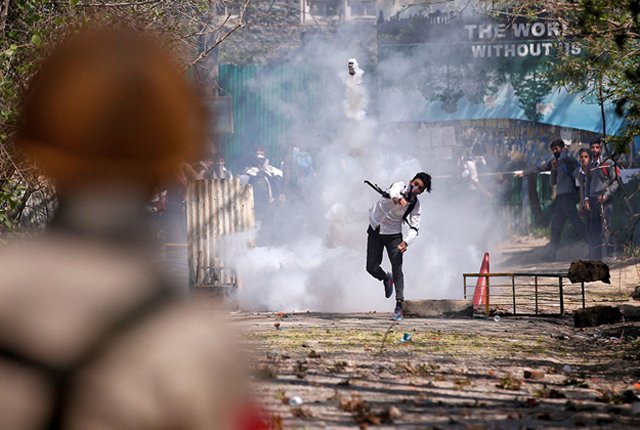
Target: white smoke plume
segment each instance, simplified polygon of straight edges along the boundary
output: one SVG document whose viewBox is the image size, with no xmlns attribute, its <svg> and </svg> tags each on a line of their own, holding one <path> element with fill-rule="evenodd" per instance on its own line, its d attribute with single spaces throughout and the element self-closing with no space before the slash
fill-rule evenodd
<svg viewBox="0 0 640 430">
<path fill-rule="evenodd" d="M 358 74 L 363 83 L 349 86 L 345 69 L 348 59 L 364 57 L 356 50 L 358 34 L 341 32 L 334 40 L 312 40 L 292 63 L 306 61 L 315 71 L 318 78 L 308 82 L 304 92 L 319 102 L 310 110 L 305 104 L 305 94 L 292 100 L 270 100 L 272 107 L 293 121 L 283 146 L 295 145 L 313 154 L 317 173 L 312 183 L 298 199 L 288 199 L 274 222 L 268 226 L 269 244 L 248 249 L 243 246 L 231 247 L 230 257 L 242 283 L 239 294 L 241 308 L 248 309 L 294 311 L 348 311 L 393 310 L 393 299 L 385 299 L 382 284 L 365 271 L 368 210 L 380 196 L 362 182 L 367 179 L 385 188 L 395 181 L 410 181 L 419 170 L 433 174 L 433 192 L 421 194 L 422 224 L 419 236 L 404 255 L 405 299 L 462 298 L 462 273 L 478 271 L 482 257 L 501 236 L 501 224 L 481 199 L 462 201 L 454 179 L 441 177 L 451 162 L 421 151 L 421 142 L 406 138 L 383 123 L 388 112 L 405 112 L 409 115 L 424 108 L 426 101 L 420 93 L 404 94 L 393 87 L 393 81 L 416 71 L 422 59 L 394 58 L 393 64 L 381 62 L 377 67 L 387 77 L 388 87 L 381 89 L 384 102 L 377 108 L 379 117 L 365 112 L 366 100 L 375 99 L 366 92 L 376 87 L 375 82 L 367 80 L 368 74 Z M 255 91 L 261 91 L 279 82 L 283 76 L 265 76 L 255 82 Z M 391 270 L 385 253 L 382 268 Z"/>
</svg>

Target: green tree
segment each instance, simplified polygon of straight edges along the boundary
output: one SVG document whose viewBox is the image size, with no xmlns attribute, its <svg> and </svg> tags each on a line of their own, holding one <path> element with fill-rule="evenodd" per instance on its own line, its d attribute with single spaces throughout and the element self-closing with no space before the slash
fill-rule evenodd
<svg viewBox="0 0 640 430">
<path fill-rule="evenodd" d="M 16 127 L 18 103 L 41 59 L 57 41 L 84 25 L 117 23 L 151 33 L 161 38 L 184 65 L 184 70 L 195 78 L 206 81 L 215 80 L 215 68 L 207 62 L 217 46 L 242 25 L 248 0 L 232 0 L 238 4 L 233 16 L 227 13 L 226 0 L 118 0 L 114 1 L 90 0 L 47 1 L 43 0 L 0 0 L 0 232 L 14 229 L 29 210 L 29 202 L 36 202 L 39 210 L 46 213 L 30 212 L 32 217 L 45 219 L 52 208 L 50 186 L 29 167 L 19 162 L 12 146 L 12 136 Z"/>
<path fill-rule="evenodd" d="M 546 77 L 554 86 L 564 86 L 575 92 L 581 92 L 585 97 L 597 100 L 602 109 L 605 102 L 612 102 L 616 104 L 618 114 L 624 116 L 627 126 L 620 136 L 607 136 L 609 149 L 616 154 L 628 153 L 630 139 L 640 133 L 640 55 L 640 0 L 621 0 L 614 2 L 606 0 L 520 0 L 518 1 L 494 1 L 492 13 L 510 18 L 551 19 L 561 22 L 567 30 L 562 37 L 581 47 L 582 55 L 572 55 L 560 49 L 545 72 Z M 605 121 L 602 135 L 608 135 Z"/>
</svg>

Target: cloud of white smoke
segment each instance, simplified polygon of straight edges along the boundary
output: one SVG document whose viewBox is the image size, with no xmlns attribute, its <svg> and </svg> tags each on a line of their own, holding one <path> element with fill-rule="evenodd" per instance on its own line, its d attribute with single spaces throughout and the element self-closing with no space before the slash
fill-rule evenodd
<svg viewBox="0 0 640 430">
<path fill-rule="evenodd" d="M 229 254 L 243 285 L 238 296 L 244 309 L 346 311 L 393 310 L 394 302 L 384 298 L 383 285 L 365 271 L 368 210 L 380 196 L 362 182 L 367 179 L 385 188 L 395 181 L 409 181 L 419 170 L 433 173 L 433 192 L 421 194 L 422 222 L 419 236 L 404 255 L 405 299 L 462 298 L 462 272 L 477 272 L 483 255 L 501 236 L 501 226 L 483 199 L 462 200 L 459 181 L 440 175 L 453 162 L 439 158 L 436 152 L 424 152 L 421 143 L 395 132 L 384 124 L 387 115 L 411 117 L 428 103 L 418 90 L 409 94 L 393 87 L 393 82 L 417 71 L 422 59 L 397 56 L 389 62 L 380 61 L 376 68 L 390 86 L 382 89 L 379 106 L 372 108 L 379 114 L 349 115 L 344 106 L 353 106 L 361 113 L 362 100 L 348 100 L 350 96 L 374 100 L 370 90 L 376 88 L 375 78 L 368 73 L 362 75 L 363 84 L 347 89 L 347 60 L 356 56 L 361 65 L 366 63 L 355 47 L 358 33 L 341 33 L 333 40 L 312 40 L 293 62 L 302 58 L 315 73 L 302 94 L 292 100 L 271 100 L 272 107 L 287 116 L 293 124 L 285 140 L 313 154 L 316 173 L 312 184 L 296 199 L 288 199 L 273 222 L 263 225 L 272 240 L 254 248 L 239 247 Z M 264 91 L 283 76 L 262 76 L 255 84 L 256 91 Z M 307 96 L 317 102 L 309 111 Z M 390 270 L 386 254 L 382 268 Z"/>
</svg>

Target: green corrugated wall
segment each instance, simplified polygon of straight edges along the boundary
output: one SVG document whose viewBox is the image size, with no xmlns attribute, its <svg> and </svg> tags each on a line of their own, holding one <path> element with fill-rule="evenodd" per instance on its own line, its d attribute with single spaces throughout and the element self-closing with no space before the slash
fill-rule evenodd
<svg viewBox="0 0 640 430">
<path fill-rule="evenodd" d="M 234 126 L 234 133 L 221 135 L 219 142 L 227 164 L 235 173 L 240 173 L 248 156 L 253 155 L 256 146 L 262 146 L 272 164 L 278 167 L 291 142 L 287 142 L 285 133 L 289 126 L 291 119 L 284 114 L 284 106 L 292 107 L 291 102 L 296 101 L 295 105 L 300 107 L 300 100 L 306 105 L 309 101 L 306 97 L 304 89 L 306 75 L 304 67 L 243 65 L 220 64 L 218 78 L 219 96 L 231 96 Z"/>
</svg>

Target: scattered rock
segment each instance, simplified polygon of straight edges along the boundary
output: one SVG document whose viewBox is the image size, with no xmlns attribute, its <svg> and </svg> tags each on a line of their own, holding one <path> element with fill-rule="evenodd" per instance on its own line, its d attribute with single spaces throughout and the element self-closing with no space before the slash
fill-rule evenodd
<svg viewBox="0 0 640 430">
<path fill-rule="evenodd" d="M 640 306 L 626 304 L 622 304 L 624 305 L 620 306 L 622 313 L 624 317 L 625 321 L 640 321 Z"/>
<path fill-rule="evenodd" d="M 394 406 L 391 406 L 386 409 L 386 416 L 387 414 L 389 420 L 392 421 L 400 419 L 402 417 L 402 413 L 398 408 Z"/>
<path fill-rule="evenodd" d="M 321 356 L 315 349 L 311 349 L 308 355 L 309 358 L 320 358 Z"/>
<path fill-rule="evenodd" d="M 574 402 L 570 400 L 565 403 L 565 410 L 571 412 L 576 412 L 578 411 L 577 404 Z"/>
<path fill-rule="evenodd" d="M 632 391 L 634 390 L 624 390 L 620 395 L 622 402 L 628 404 L 632 404 L 636 402 L 640 401 L 640 398 Z"/>
<path fill-rule="evenodd" d="M 375 407 L 364 401 L 361 395 L 357 394 L 353 394 L 349 397 L 344 396 L 338 399 L 338 408 L 347 412 L 351 412 L 355 421 L 358 423 L 361 428 L 366 428 L 370 425 L 378 425 L 384 423 L 392 423 L 402 417 L 402 412 L 395 406 L 388 406 L 383 408 Z"/>
<path fill-rule="evenodd" d="M 571 400 L 568 400 L 565 404 L 564 406 L 566 411 L 575 412 L 592 412 L 597 410 L 598 409 L 594 406 L 590 404 L 580 404 L 575 402 Z"/>
<path fill-rule="evenodd" d="M 560 391 L 555 389 L 551 389 L 550 391 L 549 389 L 548 397 L 552 399 L 559 399 L 566 398 L 566 395 Z"/>
<path fill-rule="evenodd" d="M 309 418 L 313 417 L 313 413 L 312 412 L 309 408 L 305 407 L 295 407 L 291 409 L 291 412 L 294 417 L 303 418 Z"/>
<path fill-rule="evenodd" d="M 540 420 L 547 421 L 551 421 L 552 419 L 552 418 L 549 412 L 544 412 L 539 414 L 538 413 L 537 418 Z"/>
<path fill-rule="evenodd" d="M 338 406 L 341 410 L 349 412 L 355 412 L 364 408 L 364 402 L 361 396 L 357 394 L 352 394 L 350 398 L 345 396 L 338 399 Z"/>
<path fill-rule="evenodd" d="M 497 385 L 496 383 L 496 387 L 501 389 L 510 390 L 516 391 L 520 389 L 522 382 L 522 381 L 516 378 L 511 375 L 506 375 L 508 376 L 503 377 Z"/>
<path fill-rule="evenodd" d="M 622 319 L 622 313 L 619 308 L 611 306 L 597 306 L 583 309 L 579 309 L 574 312 L 574 327 L 591 327 L 606 324 L 610 324 L 620 322 Z"/>
<path fill-rule="evenodd" d="M 632 404 L 640 400 L 635 394 L 632 390 L 625 390 L 621 392 L 617 392 L 611 389 L 600 389 L 600 396 L 596 398 L 596 402 L 597 401 L 610 404 Z"/>
<path fill-rule="evenodd" d="M 640 338 L 640 326 L 632 324 L 624 324 L 622 325 L 618 325 L 614 327 L 608 328 L 602 331 L 602 336 L 606 338 L 614 338 L 619 339 L 623 338 L 628 339 L 633 339 Z"/>
<path fill-rule="evenodd" d="M 307 375 L 308 371 L 307 362 L 306 360 L 299 360 L 296 362 L 295 373 L 297 378 L 300 379 L 305 379 Z"/>
<path fill-rule="evenodd" d="M 578 260 L 572 262 L 567 275 L 572 283 L 583 282 L 601 281 L 608 284 L 610 283 L 610 274 L 608 265 L 599 260 L 591 261 Z"/>
<path fill-rule="evenodd" d="M 456 318 L 463 317 L 469 317 L 473 316 L 473 305 L 471 301 L 467 300 L 408 300 L 404 302 L 403 311 L 405 316 L 426 317 L 452 317 Z"/>
<path fill-rule="evenodd" d="M 256 378 L 261 380 L 265 380 L 274 379 L 277 377 L 277 373 L 275 367 L 270 365 L 264 365 L 257 369 L 255 373 Z"/>
<path fill-rule="evenodd" d="M 544 379 L 545 375 L 545 372 L 540 370 L 524 370 L 524 379 L 540 380 Z"/>
<path fill-rule="evenodd" d="M 612 422 L 614 421 L 612 417 L 598 417 L 596 420 L 596 424 L 601 425 L 614 423 Z"/>
<path fill-rule="evenodd" d="M 347 361 L 342 360 L 338 360 L 333 363 L 327 370 L 331 373 L 340 373 L 344 372 L 348 365 Z"/>
</svg>

